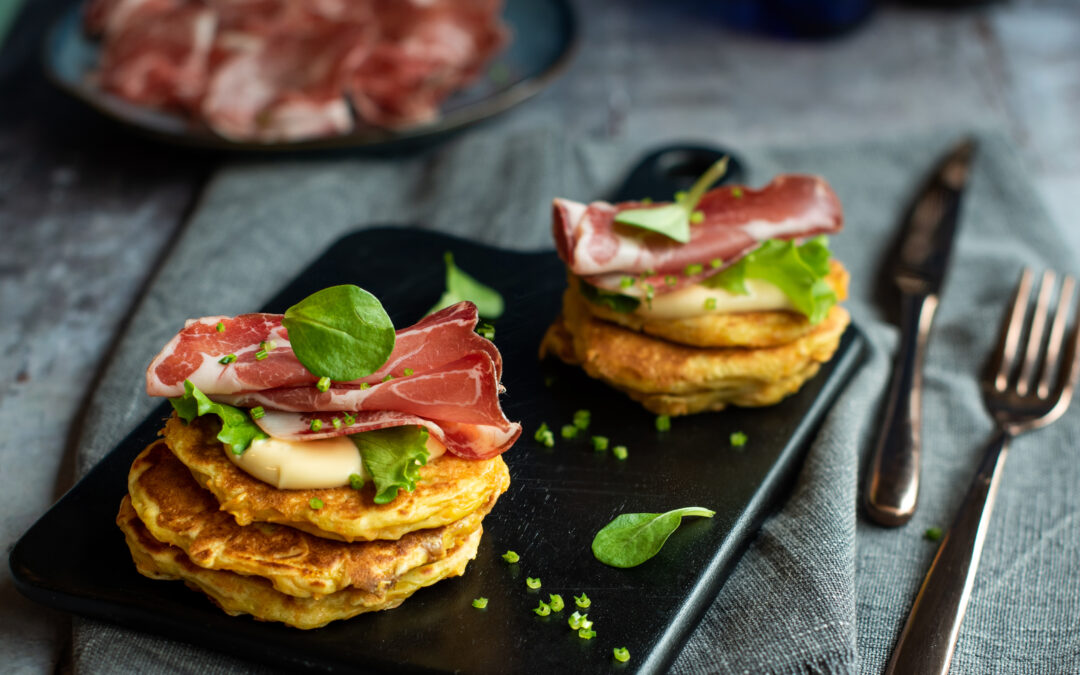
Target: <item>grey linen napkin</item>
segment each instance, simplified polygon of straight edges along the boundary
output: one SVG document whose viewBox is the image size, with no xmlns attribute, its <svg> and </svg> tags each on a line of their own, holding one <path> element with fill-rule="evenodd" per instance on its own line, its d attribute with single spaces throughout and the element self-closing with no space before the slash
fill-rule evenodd
<svg viewBox="0 0 1080 675">
<path fill-rule="evenodd" d="M 921 538 L 926 527 L 949 525 L 991 427 L 981 407 L 974 375 L 991 344 L 1000 312 L 1022 264 L 1076 270 L 1028 184 L 1017 173 L 1018 161 L 1008 144 L 994 135 L 984 136 L 926 369 L 922 502 L 914 522 L 898 530 L 876 529 L 856 516 L 860 459 L 870 444 L 897 334 L 873 299 L 873 290 L 898 217 L 918 176 L 953 137 L 941 134 L 930 138 L 798 149 L 739 149 L 756 184 L 781 171 L 822 173 L 833 184 L 845 205 L 847 229 L 834 239 L 834 250 L 852 272 L 851 312 L 871 341 L 865 363 L 830 413 L 812 447 L 793 493 L 783 508 L 767 521 L 673 667 L 679 673 L 880 673 L 936 545 Z M 549 202 L 556 194 L 585 200 L 609 193 L 644 148 L 596 141 L 572 141 L 549 129 L 461 137 L 437 150 L 396 160 L 347 157 L 230 164 L 210 182 L 194 215 L 136 311 L 92 400 L 79 452 L 80 474 L 105 454 L 155 405 L 142 390 L 143 368 L 187 317 L 244 312 L 259 307 L 339 236 L 359 226 L 401 223 L 439 229 L 508 248 L 549 249 Z M 1015 442 L 954 664 L 954 672 L 1076 672 L 1080 666 L 1080 512 L 1076 501 L 1080 470 L 1073 447 L 1080 432 L 1080 415 L 1070 412 L 1060 423 Z M 249 663 L 168 640 L 81 618 L 75 625 L 74 658 L 79 671 L 241 672 L 258 669 Z"/>
</svg>

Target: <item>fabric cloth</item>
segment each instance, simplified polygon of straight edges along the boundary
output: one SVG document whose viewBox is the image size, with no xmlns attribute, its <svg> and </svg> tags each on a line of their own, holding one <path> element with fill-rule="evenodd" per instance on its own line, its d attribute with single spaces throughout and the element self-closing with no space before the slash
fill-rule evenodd
<svg viewBox="0 0 1080 675">
<path fill-rule="evenodd" d="M 896 339 L 881 275 L 900 214 L 923 174 L 956 135 L 814 148 L 774 149 L 737 148 L 755 185 L 780 172 L 819 172 L 833 184 L 845 207 L 847 228 L 832 240 L 835 253 L 852 272 L 852 298 L 846 303 L 870 343 L 865 362 L 824 422 L 787 504 L 766 522 L 673 667 L 678 673 L 880 673 L 936 547 L 922 536 L 930 526 L 947 527 L 964 494 L 991 426 L 980 400 L 975 374 L 995 341 L 996 325 L 1023 264 L 1075 272 L 1075 264 L 1018 169 L 1019 161 L 1007 143 L 995 135 L 983 135 L 925 368 L 923 488 L 918 513 L 907 527 L 883 530 L 867 523 L 857 510 L 862 463 L 873 437 Z M 567 140 L 554 130 L 527 130 L 499 136 L 465 135 L 432 151 L 394 160 L 343 157 L 231 163 L 217 174 L 137 309 L 93 398 L 79 452 L 80 473 L 99 459 L 156 405 L 141 390 L 144 367 L 187 317 L 244 312 L 259 307 L 341 235 L 361 225 L 417 224 L 513 249 L 550 249 L 549 202 L 556 195 L 585 200 L 608 194 L 647 147 Z M 1080 414 L 1074 410 L 1053 426 L 1018 439 L 1013 447 L 954 662 L 953 672 L 1077 672 L 1080 667 L 1080 499 L 1080 465 L 1073 449 L 1080 434 Z M 79 671 L 240 672 L 264 668 L 155 636 L 79 618 L 75 627 L 74 657 Z"/>
</svg>

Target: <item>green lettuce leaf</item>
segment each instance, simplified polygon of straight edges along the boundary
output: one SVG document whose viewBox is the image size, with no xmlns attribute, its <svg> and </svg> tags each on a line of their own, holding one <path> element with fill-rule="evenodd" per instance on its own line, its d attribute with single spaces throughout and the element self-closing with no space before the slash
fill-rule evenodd
<svg viewBox="0 0 1080 675">
<path fill-rule="evenodd" d="M 757 279 L 771 283 L 779 288 L 791 301 L 797 310 L 807 316 L 811 324 L 816 324 L 823 320 L 837 300 L 836 294 L 824 279 L 828 275 L 830 254 L 827 237 L 817 236 L 806 241 L 800 245 L 794 242 L 773 239 L 767 240 L 732 266 L 702 282 L 705 286 L 722 289 L 734 294 L 745 295 L 749 292 L 745 284 L 746 279 Z"/>
<path fill-rule="evenodd" d="M 215 414 L 220 418 L 222 427 L 216 438 L 227 446 L 232 453 L 239 455 L 247 450 L 253 440 L 269 438 L 249 416 L 247 412 L 242 409 L 212 401 L 188 380 L 184 381 L 185 394 L 181 397 L 169 398 L 170 402 L 177 415 L 187 423 L 202 415 Z"/>
<path fill-rule="evenodd" d="M 467 300 L 472 301 L 477 307 L 478 313 L 481 317 L 492 320 L 499 318 L 504 311 L 504 301 L 500 293 L 494 289 L 478 281 L 455 265 L 452 253 L 448 251 L 443 254 L 446 268 L 445 285 L 445 291 L 436 304 L 427 312 L 430 314 L 462 301 Z"/>
<path fill-rule="evenodd" d="M 598 305 L 605 306 L 618 313 L 632 313 L 642 304 L 639 299 L 621 294 L 603 290 L 579 280 L 579 290 L 588 301 Z"/>
<path fill-rule="evenodd" d="M 376 488 L 375 504 L 387 504 L 396 498 L 400 489 L 410 492 L 414 490 L 420 477 L 419 468 L 427 463 L 429 453 L 426 447 L 428 432 L 426 428 L 414 425 L 381 429 L 354 434 L 349 436 L 359 450 L 365 470 L 371 477 Z"/>
</svg>

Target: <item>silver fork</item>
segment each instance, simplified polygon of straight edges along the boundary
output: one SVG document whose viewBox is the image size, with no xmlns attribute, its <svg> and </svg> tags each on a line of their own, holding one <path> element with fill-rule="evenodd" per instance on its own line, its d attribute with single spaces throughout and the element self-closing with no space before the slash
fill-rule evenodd
<svg viewBox="0 0 1080 675">
<path fill-rule="evenodd" d="M 1010 441 L 1017 434 L 1048 425 L 1060 417 L 1069 405 L 1080 368 L 1080 333 L 1075 326 L 1066 339 L 1066 327 L 1075 284 L 1073 277 L 1064 277 L 1048 335 L 1046 331 L 1057 276 L 1052 271 L 1044 272 L 1031 317 L 1027 320 L 1032 284 L 1032 271 L 1025 268 L 1020 278 L 1012 308 L 1002 328 L 997 353 L 983 381 L 983 401 L 997 428 L 956 518 L 943 539 L 921 587 L 886 670 L 886 675 L 948 673 L 962 620 L 968 603 Z"/>
</svg>

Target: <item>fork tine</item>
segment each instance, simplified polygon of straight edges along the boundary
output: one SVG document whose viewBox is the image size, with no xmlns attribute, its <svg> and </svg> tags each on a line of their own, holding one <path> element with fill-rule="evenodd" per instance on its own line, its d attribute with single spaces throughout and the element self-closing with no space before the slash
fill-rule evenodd
<svg viewBox="0 0 1080 675">
<path fill-rule="evenodd" d="M 1009 376 L 1015 364 L 1017 348 L 1023 331 L 1024 322 L 1031 288 L 1032 272 L 1030 268 L 1025 267 L 1021 275 L 1007 323 L 1003 327 L 1003 336 L 999 358 L 997 374 L 994 380 L 994 388 L 1001 393 L 1007 388 Z"/>
<path fill-rule="evenodd" d="M 1046 270 L 1042 277 L 1029 332 L 1025 354 L 1018 377 L 1016 387 L 1017 393 L 1021 396 L 1025 396 L 1035 383 L 1035 377 L 1037 373 L 1038 360 L 1043 344 L 1043 340 L 1049 309 L 1049 305 L 1056 279 L 1055 273 L 1051 270 Z"/>
<path fill-rule="evenodd" d="M 1066 276 L 1062 285 L 1055 314 L 1047 344 L 1047 349 L 1042 371 L 1036 392 L 1038 397 L 1044 399 L 1049 396 L 1051 381 L 1058 370 L 1058 363 L 1065 338 L 1065 332 L 1076 282 L 1072 276 Z"/>
</svg>

